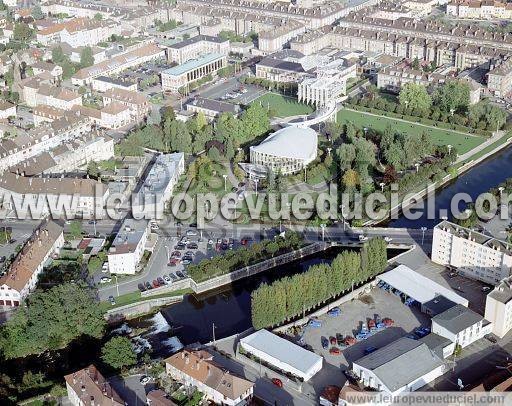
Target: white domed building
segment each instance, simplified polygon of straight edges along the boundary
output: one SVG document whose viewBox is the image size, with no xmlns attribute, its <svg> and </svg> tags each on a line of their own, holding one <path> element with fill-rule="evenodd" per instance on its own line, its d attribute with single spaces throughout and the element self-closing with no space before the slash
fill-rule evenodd
<svg viewBox="0 0 512 406">
<path fill-rule="evenodd" d="M 257 168 L 264 168 L 287 175 L 293 174 L 302 170 L 309 164 L 317 158 L 318 139 L 316 131 L 310 128 L 302 128 L 291 126 L 279 130 L 275 132 L 268 137 L 259 145 L 250 147 L 250 165 Z"/>
</svg>

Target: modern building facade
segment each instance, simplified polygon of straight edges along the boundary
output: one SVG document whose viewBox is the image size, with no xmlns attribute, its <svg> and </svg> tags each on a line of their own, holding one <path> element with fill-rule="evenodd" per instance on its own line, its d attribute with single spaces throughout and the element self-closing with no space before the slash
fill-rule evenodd
<svg viewBox="0 0 512 406">
<path fill-rule="evenodd" d="M 120 230 L 117 234 L 108 253 L 108 258 L 109 270 L 111 274 L 135 274 L 138 269 L 138 266 L 143 256 L 148 236 L 149 223 L 145 220 L 140 220 L 126 219 L 121 226 Z"/>
<path fill-rule="evenodd" d="M 230 48 L 230 44 L 229 40 L 221 38 L 217 36 L 198 35 L 194 37 L 186 39 L 180 42 L 167 46 L 167 57 L 170 62 L 174 62 L 180 65 L 185 63 L 191 60 L 196 59 L 205 54 L 215 53 L 214 54 L 228 55 Z"/>
<path fill-rule="evenodd" d="M 318 138 L 316 131 L 310 128 L 301 128 L 290 126 L 279 130 L 275 132 L 258 145 L 250 147 L 250 163 L 253 165 L 262 166 L 276 173 L 279 172 L 284 175 L 294 174 L 303 170 L 317 157 Z"/>
<path fill-rule="evenodd" d="M 457 225 L 447 221 L 443 221 L 434 227 L 431 260 L 442 265 L 455 267 L 462 276 L 478 280 L 493 285 L 497 285 L 504 279 L 510 276 L 512 264 L 512 248 L 505 242 Z"/>
<path fill-rule="evenodd" d="M 164 91 L 178 92 L 180 89 L 185 88 L 189 85 L 207 76 L 216 74 L 218 70 L 227 66 L 227 59 L 226 55 L 215 53 L 203 55 L 196 59 L 166 70 L 162 72 L 161 76 L 162 80 L 162 87 Z"/>
</svg>

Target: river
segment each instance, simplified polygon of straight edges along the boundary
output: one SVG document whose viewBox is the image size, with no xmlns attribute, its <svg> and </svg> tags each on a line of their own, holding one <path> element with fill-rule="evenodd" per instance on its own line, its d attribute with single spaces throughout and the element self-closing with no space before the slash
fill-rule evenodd
<svg viewBox="0 0 512 406">
<path fill-rule="evenodd" d="M 512 147 L 509 146 L 463 174 L 440 190 L 435 193 L 435 207 L 436 219 L 428 219 L 425 211 L 419 219 L 413 220 L 408 219 L 403 216 L 390 222 L 387 226 L 397 228 L 419 228 L 424 226 L 428 228 L 433 228 L 441 219 L 439 212 L 440 209 L 445 209 L 449 212 L 452 197 L 458 193 L 468 193 L 474 201 L 478 195 L 486 192 L 491 188 L 496 186 L 508 178 L 512 177 Z M 465 208 L 462 202 L 458 207 L 461 211 Z"/>
</svg>

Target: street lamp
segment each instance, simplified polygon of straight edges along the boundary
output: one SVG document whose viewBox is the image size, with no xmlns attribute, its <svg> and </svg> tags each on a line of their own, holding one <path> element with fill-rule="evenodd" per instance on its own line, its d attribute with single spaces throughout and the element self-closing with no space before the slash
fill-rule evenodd
<svg viewBox="0 0 512 406">
<path fill-rule="evenodd" d="M 417 174 L 419 169 L 420 164 L 419 163 L 415 163 L 416 171 Z"/>
<path fill-rule="evenodd" d="M 422 228 L 421 226 L 422 236 L 422 246 L 424 243 L 425 232 L 427 231 L 427 227 L 423 226 Z"/>
<path fill-rule="evenodd" d="M 167 245 L 165 245 L 165 247 L 167 255 L 167 263 L 171 262 L 170 261 L 170 258 L 169 249 Z"/>
<path fill-rule="evenodd" d="M 224 182 L 224 188 L 226 192 L 227 190 L 227 174 L 223 174 Z"/>
<path fill-rule="evenodd" d="M 345 206 L 346 205 L 342 204 L 339 207 L 341 208 L 341 212 L 343 227 L 343 231 L 345 231 L 346 225 L 344 214 L 344 210 Z"/>
<path fill-rule="evenodd" d="M 379 184 L 381 188 L 382 193 L 384 190 L 384 188 L 385 184 L 386 183 L 382 182 Z"/>
<path fill-rule="evenodd" d="M 259 179 L 257 178 L 254 179 L 255 185 L 255 192 L 258 193 L 258 185 Z"/>
<path fill-rule="evenodd" d="M 115 276 L 116 281 L 116 285 L 117 297 L 121 296 L 119 295 L 119 291 L 118 278 L 117 274 L 113 274 L 114 278 Z"/>
<path fill-rule="evenodd" d="M 328 147 L 327 150 L 328 155 L 329 157 L 332 149 L 333 148 Z"/>
<path fill-rule="evenodd" d="M 322 241 L 324 241 L 325 233 L 325 229 L 326 225 L 322 223 L 321 225 L 320 223 L 320 225 L 322 232 Z"/>
<path fill-rule="evenodd" d="M 447 145 L 449 155 L 451 155 L 451 151 L 453 147 L 453 146 L 449 144 L 450 145 Z"/>
</svg>

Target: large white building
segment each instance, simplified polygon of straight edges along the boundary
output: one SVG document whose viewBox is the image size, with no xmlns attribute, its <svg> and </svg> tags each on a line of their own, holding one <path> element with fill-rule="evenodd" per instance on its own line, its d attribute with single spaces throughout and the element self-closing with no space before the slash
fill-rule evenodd
<svg viewBox="0 0 512 406">
<path fill-rule="evenodd" d="M 193 83 L 210 75 L 217 74 L 218 70 L 227 66 L 227 59 L 226 55 L 217 53 L 212 53 L 208 54 L 203 54 L 196 59 L 190 60 L 180 65 L 168 69 L 162 72 L 161 76 L 162 82 L 162 87 L 164 91 L 178 92 L 180 89 L 184 88 Z"/>
<path fill-rule="evenodd" d="M 16 257 L 6 273 L 0 279 L 0 306 L 18 307 L 21 303 L 36 286 L 39 274 L 41 273 L 46 262 L 52 254 L 56 253 L 64 244 L 63 228 L 53 221 L 46 221 L 38 227 Z"/>
<path fill-rule="evenodd" d="M 316 131 L 310 128 L 301 128 L 290 126 L 279 130 L 275 132 L 258 145 L 250 147 L 250 163 L 253 165 L 266 168 L 274 172 L 279 172 L 284 175 L 293 174 L 305 169 L 317 156 L 318 139 Z"/>
<path fill-rule="evenodd" d="M 460 305 L 456 305 L 443 312 L 434 316 L 432 320 L 431 328 L 432 332 L 446 338 L 455 343 L 463 348 L 482 338 L 487 334 L 491 332 L 492 325 L 480 315 L 465 306 Z"/>
<path fill-rule="evenodd" d="M 165 360 L 166 370 L 167 374 L 173 379 L 179 382 L 188 388 L 196 388 L 205 395 L 207 399 L 215 404 L 228 406 L 243 405 L 249 404 L 253 394 L 254 383 L 239 377 L 221 368 L 218 364 L 214 362 L 211 354 L 204 350 L 198 351 L 184 350 L 173 355 Z"/>
<path fill-rule="evenodd" d="M 264 329 L 262 329 L 240 340 L 240 347 L 246 352 L 257 357 L 262 361 L 267 363 L 283 371 L 288 372 L 306 381 L 310 380 L 314 375 L 322 369 L 323 361 L 322 357 L 272 333 Z"/>
<path fill-rule="evenodd" d="M 180 176 L 184 173 L 185 167 L 184 153 L 174 153 L 170 154 L 162 154 L 157 156 L 145 178 L 142 186 L 132 200 L 132 213 L 144 213 L 145 218 L 159 218 L 163 213 L 165 208 L 165 204 L 169 201 Z"/>
<path fill-rule="evenodd" d="M 508 277 L 501 281 L 494 289 L 494 290 L 487 295 L 485 309 L 485 318 L 492 323 L 492 332 L 500 338 L 507 334 L 512 328 L 512 277 Z"/>
<path fill-rule="evenodd" d="M 446 266 L 456 267 L 459 273 L 466 277 L 482 281 L 492 285 L 496 285 L 505 278 L 509 277 L 512 265 L 512 248 L 508 243 L 460 226 L 447 221 L 443 221 L 434 227 L 431 258 L 433 262 Z"/>
<path fill-rule="evenodd" d="M 352 369 L 365 386 L 393 395 L 415 391 L 442 375 L 446 370 L 446 365 L 426 344 L 418 340 L 403 337 L 354 362 Z"/>
<path fill-rule="evenodd" d="M 346 95 L 347 87 L 347 81 L 351 78 L 357 78 L 357 63 L 344 59 L 335 59 L 327 64 L 316 68 L 315 77 L 305 79 L 298 85 L 298 101 L 322 107 L 334 102 L 341 96 Z"/>
<path fill-rule="evenodd" d="M 126 219 L 121 226 L 120 230 L 117 234 L 108 253 L 108 261 L 110 274 L 135 274 L 138 269 L 138 266 L 144 254 L 146 244 L 148 237 L 148 229 L 149 223 L 145 220 L 140 220 Z"/>
</svg>

